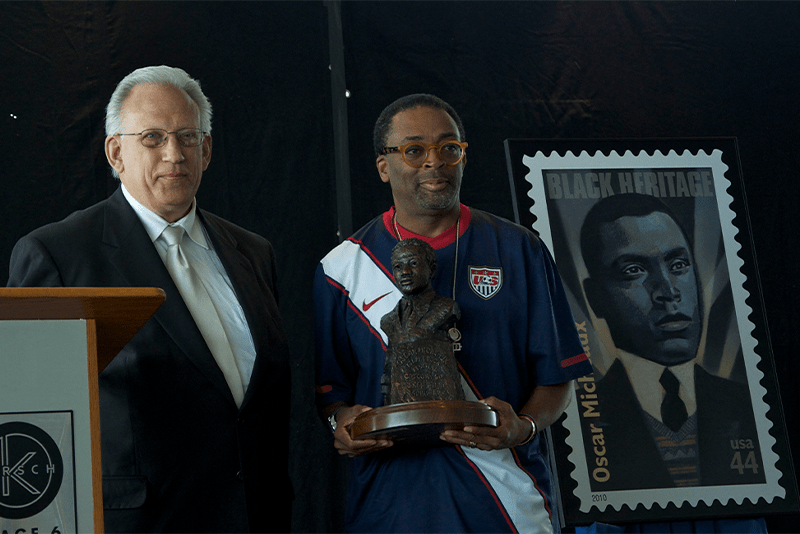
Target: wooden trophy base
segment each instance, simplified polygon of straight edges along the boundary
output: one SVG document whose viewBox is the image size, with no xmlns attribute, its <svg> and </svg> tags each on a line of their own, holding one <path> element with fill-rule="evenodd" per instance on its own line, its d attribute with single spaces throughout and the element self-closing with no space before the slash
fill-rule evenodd
<svg viewBox="0 0 800 534">
<path fill-rule="evenodd" d="M 434 445 L 446 443 L 439 439 L 439 435 L 446 430 L 459 430 L 467 426 L 497 426 L 497 414 L 492 408 L 482 402 L 460 401 L 456 400 L 444 401 L 435 400 L 406 403 L 379 407 L 360 414 L 355 419 L 349 429 L 352 439 L 388 439 L 397 444 Z"/>
</svg>

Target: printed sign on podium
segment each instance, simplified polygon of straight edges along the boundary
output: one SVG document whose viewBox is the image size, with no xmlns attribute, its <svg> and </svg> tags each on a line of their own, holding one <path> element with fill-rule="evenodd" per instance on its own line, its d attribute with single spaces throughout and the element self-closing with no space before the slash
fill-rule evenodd
<svg viewBox="0 0 800 534">
<path fill-rule="evenodd" d="M 103 532 L 98 375 L 163 302 L 165 294 L 158 288 L 5 288 L 0 290 L 0 446 L 0 532 L 20 532 L 44 534 L 65 534 L 81 532 Z"/>
</svg>

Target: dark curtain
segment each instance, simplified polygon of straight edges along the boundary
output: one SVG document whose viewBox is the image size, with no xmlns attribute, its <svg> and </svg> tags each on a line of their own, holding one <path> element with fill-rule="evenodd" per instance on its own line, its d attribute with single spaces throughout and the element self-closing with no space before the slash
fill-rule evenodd
<svg viewBox="0 0 800 534">
<path fill-rule="evenodd" d="M 317 261 L 338 242 L 335 169 L 336 135 L 344 129 L 332 110 L 347 107 L 349 153 L 337 155 L 349 159 L 353 227 L 357 228 L 390 205 L 392 196 L 375 171 L 371 142 L 372 125 L 383 107 L 397 97 L 413 92 L 432 92 L 450 102 L 463 117 L 470 146 L 461 201 L 513 219 L 503 143 L 508 138 L 737 137 L 770 336 L 791 443 L 800 449 L 797 425 L 799 353 L 791 333 L 798 320 L 798 255 L 794 206 L 800 196 L 796 126 L 797 112 L 800 4 L 792 2 L 692 2 L 344 1 L 340 5 L 345 78 L 350 97 L 332 93 L 327 4 L 317 1 L 231 2 L 0 2 L 0 150 L 4 160 L 0 172 L 0 283 L 7 279 L 10 250 L 19 236 L 103 199 L 117 187 L 103 155 L 104 108 L 116 83 L 134 68 L 155 64 L 177 65 L 199 79 L 214 108 L 212 161 L 197 198 L 201 206 L 271 239 L 279 257 L 281 306 L 293 350 L 293 399 L 275 399 L 291 403 L 293 412 L 291 468 L 296 490 L 294 529 L 299 532 L 342 531 L 346 460 L 337 457 L 313 407 L 313 328 L 311 282 Z M 771 532 L 796 531 L 797 516 L 769 518 Z"/>
</svg>

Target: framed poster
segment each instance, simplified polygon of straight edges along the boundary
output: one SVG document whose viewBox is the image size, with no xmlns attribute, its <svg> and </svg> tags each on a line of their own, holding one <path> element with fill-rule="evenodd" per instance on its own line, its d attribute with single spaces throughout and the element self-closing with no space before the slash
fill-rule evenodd
<svg viewBox="0 0 800 534">
<path fill-rule="evenodd" d="M 506 140 L 506 150 L 517 222 L 538 233 L 555 258 L 593 374 L 576 381 L 575 398 L 553 430 L 553 451 L 565 525 L 575 526 L 601 522 L 661 521 L 760 515 L 798 510 L 798 495 L 764 315 L 735 138 L 713 139 L 622 140 Z"/>
</svg>

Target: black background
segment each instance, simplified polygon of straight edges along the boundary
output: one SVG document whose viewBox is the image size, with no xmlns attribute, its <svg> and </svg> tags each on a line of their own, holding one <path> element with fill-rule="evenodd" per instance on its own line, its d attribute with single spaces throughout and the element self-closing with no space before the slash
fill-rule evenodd
<svg viewBox="0 0 800 534">
<path fill-rule="evenodd" d="M 310 284 L 317 261 L 338 242 L 337 217 L 351 217 L 355 229 L 391 205 L 391 195 L 376 173 L 371 145 L 372 126 L 382 108 L 397 97 L 414 92 L 433 92 L 452 104 L 464 120 L 469 146 L 462 202 L 510 218 L 514 217 L 502 142 L 508 138 L 613 138 L 736 137 L 769 330 L 791 442 L 798 449 L 798 350 L 792 333 L 798 323 L 798 257 L 795 206 L 799 197 L 797 128 L 800 4 L 793 2 L 723 2 L 347 1 L 333 5 L 341 11 L 341 49 L 329 47 L 328 4 L 318 1 L 228 2 L 1 2 L 0 7 L 0 260 L 0 284 L 7 278 L 7 259 L 16 240 L 29 231 L 103 199 L 116 187 L 102 151 L 104 108 L 117 82 L 136 67 L 157 64 L 180 66 L 199 79 L 214 108 L 212 161 L 197 197 L 201 206 L 271 239 L 279 256 L 281 305 L 293 351 L 293 399 L 274 399 L 293 404 L 291 471 L 297 494 L 293 516 L 295 531 L 326 532 L 342 530 L 345 460 L 337 457 L 313 407 L 313 327 Z M 337 131 L 348 131 L 351 213 L 337 214 L 335 168 Z M 797 516 L 769 517 L 771 532 L 795 532 Z M 331 72 L 344 77 L 350 98 L 331 90 Z M 344 52 L 344 70 L 331 70 L 331 53 Z M 347 124 L 333 116 L 346 103 Z"/>
</svg>

